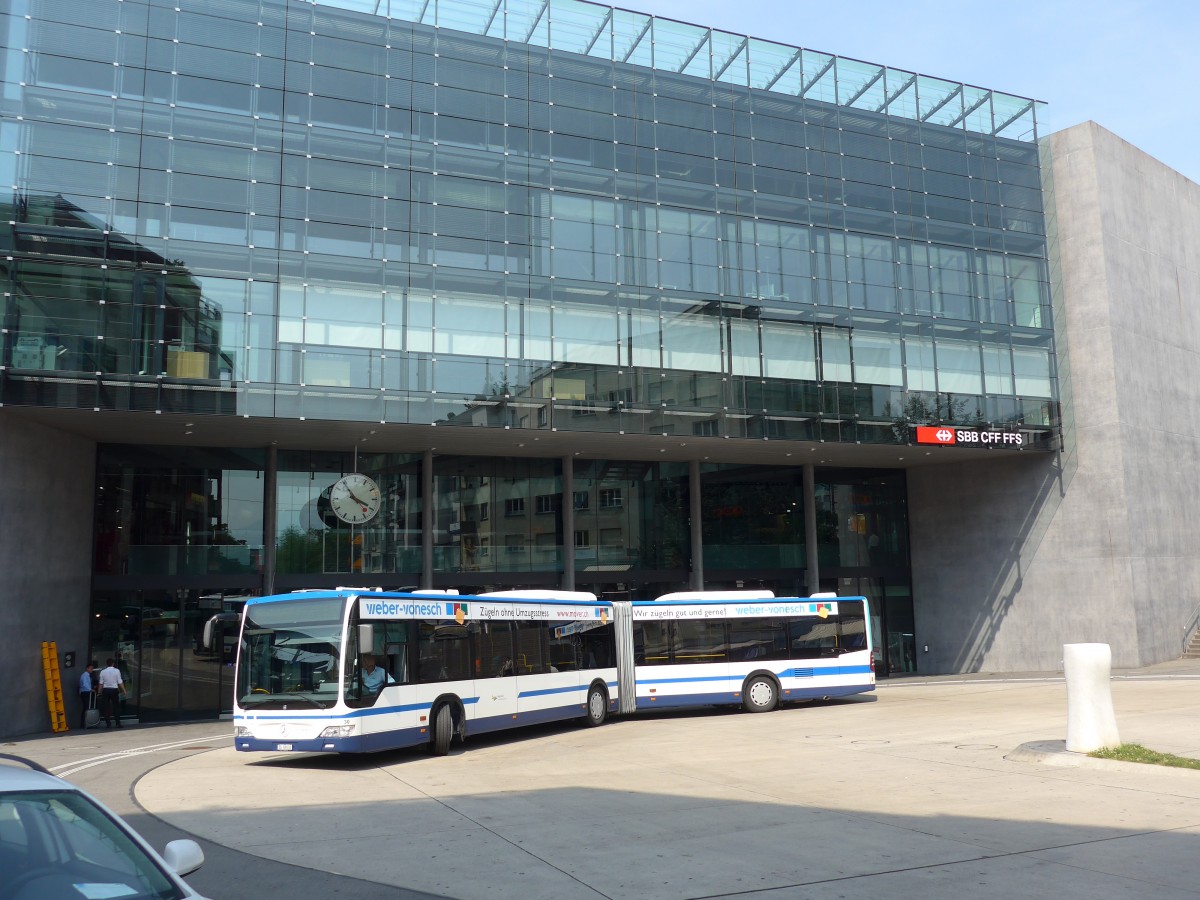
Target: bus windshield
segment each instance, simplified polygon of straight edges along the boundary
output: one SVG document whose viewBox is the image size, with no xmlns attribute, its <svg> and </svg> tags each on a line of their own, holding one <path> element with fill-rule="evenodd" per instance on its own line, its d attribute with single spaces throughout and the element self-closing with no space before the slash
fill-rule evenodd
<svg viewBox="0 0 1200 900">
<path fill-rule="evenodd" d="M 326 708 L 336 703 L 338 693 L 344 600 L 340 598 L 313 598 L 249 605 L 246 612 L 237 678 L 238 703 L 243 709 Z"/>
</svg>

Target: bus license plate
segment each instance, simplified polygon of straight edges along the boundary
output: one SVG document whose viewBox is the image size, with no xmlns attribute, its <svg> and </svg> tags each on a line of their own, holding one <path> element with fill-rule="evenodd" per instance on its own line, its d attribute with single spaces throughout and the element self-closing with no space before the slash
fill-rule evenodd
<svg viewBox="0 0 1200 900">
<path fill-rule="evenodd" d="M 277 751 L 290 751 L 293 749 L 293 745 L 289 743 L 281 743 L 277 745 Z"/>
</svg>

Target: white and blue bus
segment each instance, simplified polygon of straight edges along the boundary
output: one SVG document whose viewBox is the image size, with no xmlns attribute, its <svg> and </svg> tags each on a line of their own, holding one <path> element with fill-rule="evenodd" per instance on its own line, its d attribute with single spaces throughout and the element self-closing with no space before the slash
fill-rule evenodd
<svg viewBox="0 0 1200 900">
<path fill-rule="evenodd" d="M 782 702 L 833 698 L 873 690 L 875 683 L 867 601 L 862 597 L 776 598 L 769 593 L 731 592 L 724 594 L 685 593 L 668 595 L 657 600 L 616 604 L 620 710 L 740 704 L 749 712 L 768 712 Z"/>
<path fill-rule="evenodd" d="M 426 744 L 437 754 L 446 754 L 453 739 L 535 723 L 577 718 L 595 727 L 611 713 L 690 706 L 739 704 L 751 712 L 767 712 L 782 702 L 837 697 L 875 689 L 867 603 L 863 597 L 775 598 L 767 593 L 673 594 L 655 601 L 601 601 L 586 593 L 533 590 L 467 595 L 336 590 L 251 599 L 246 603 L 239 646 L 234 720 L 236 749 L 246 751 L 363 752 Z"/>
<path fill-rule="evenodd" d="M 341 590 L 303 592 L 248 600 L 245 607 L 239 648 L 234 711 L 235 745 L 238 750 L 362 752 L 429 743 L 434 752 L 445 755 L 453 737 L 575 717 L 600 725 L 618 701 L 611 605 L 585 593 L 525 591 L 518 597 L 503 595 L 403 594 Z"/>
</svg>

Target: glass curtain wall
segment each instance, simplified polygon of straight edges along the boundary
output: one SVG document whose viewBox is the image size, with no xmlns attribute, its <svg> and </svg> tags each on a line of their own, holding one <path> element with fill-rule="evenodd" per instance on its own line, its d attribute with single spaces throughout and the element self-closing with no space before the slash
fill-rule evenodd
<svg viewBox="0 0 1200 900">
<path fill-rule="evenodd" d="M 15 404 L 195 411 L 268 417 L 600 430 L 618 433 L 905 443 L 912 423 L 1002 424 L 1044 436 L 1058 420 L 1034 102 L 851 60 L 601 6 L 465 0 L 267 4 L 239 0 L 193 8 L 96 0 L 84 15 L 63 0 L 28 0 L 29 16 L 4 16 L 0 35 L 8 49 L 0 159 L 14 196 L 2 204 L 0 401 Z"/>
<path fill-rule="evenodd" d="M 460 576 L 467 582 L 497 578 L 507 583 L 527 573 L 536 577 L 550 573 L 556 586 L 563 566 L 563 547 L 560 462 L 553 459 L 493 458 L 434 456 L 434 573 L 443 576 Z"/>
<path fill-rule="evenodd" d="M 662 463 L 616 460 L 574 461 L 574 491 L 569 501 L 574 505 L 575 583 L 582 589 L 607 594 L 615 590 L 632 590 L 635 584 L 643 591 L 636 596 L 647 597 L 656 585 L 670 584 L 665 590 L 677 590 L 688 581 L 691 560 L 688 518 L 688 466 L 683 463 Z"/>
<path fill-rule="evenodd" d="M 798 467 L 753 467 L 703 464 L 701 468 L 704 562 L 706 581 L 725 582 L 730 576 L 744 580 L 748 573 L 758 572 L 761 579 L 774 580 L 785 576 L 783 570 L 798 574 L 807 567 L 805 539 L 803 483 L 801 471 Z"/>
<path fill-rule="evenodd" d="M 251 581 L 261 574 L 263 542 L 263 474 L 266 454 L 260 450 L 230 450 L 108 445 L 101 448 L 98 462 L 94 541 L 94 571 L 99 575 L 126 576 L 152 576 L 251 575 Z"/>
<path fill-rule="evenodd" d="M 358 454 L 357 466 L 353 452 L 282 451 L 278 454 L 276 560 L 277 590 L 345 583 L 347 575 L 381 576 L 388 587 L 416 586 L 421 570 L 422 525 L 421 454 Z M 351 527 L 336 516 L 329 503 L 330 490 L 341 477 L 355 471 L 369 475 L 381 489 L 380 511 L 368 522 Z"/>
<path fill-rule="evenodd" d="M 129 694 L 122 713 L 148 722 L 211 716 L 231 710 L 234 622 L 245 598 L 260 593 L 263 575 L 264 451 L 106 445 L 99 450 L 94 531 L 94 582 L 90 644 L 92 657 L 102 666 L 109 657 L 118 660 Z"/>
</svg>

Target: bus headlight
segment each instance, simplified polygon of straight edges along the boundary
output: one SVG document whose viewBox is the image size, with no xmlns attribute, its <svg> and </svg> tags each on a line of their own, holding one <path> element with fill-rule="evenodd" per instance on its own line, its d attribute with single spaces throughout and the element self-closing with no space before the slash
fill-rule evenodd
<svg viewBox="0 0 1200 900">
<path fill-rule="evenodd" d="M 253 736 L 250 729 L 247 726 L 235 726 L 235 738 L 248 738 Z"/>
<path fill-rule="evenodd" d="M 319 738 L 326 738 L 347 737 L 352 735 L 354 730 L 354 725 L 349 724 L 328 726 L 320 733 Z"/>
</svg>

